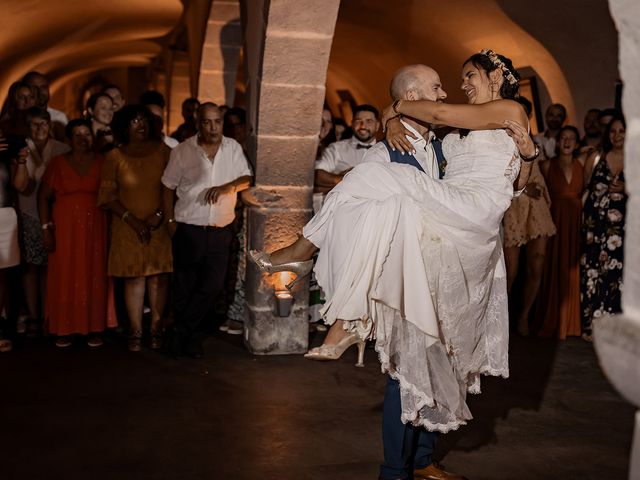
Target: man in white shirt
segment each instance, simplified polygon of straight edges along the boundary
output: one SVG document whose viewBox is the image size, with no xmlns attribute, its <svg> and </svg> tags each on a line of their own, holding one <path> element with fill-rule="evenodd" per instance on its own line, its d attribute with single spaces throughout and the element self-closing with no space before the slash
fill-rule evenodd
<svg viewBox="0 0 640 480">
<path fill-rule="evenodd" d="M 229 226 L 235 218 L 234 210 L 238 192 L 249 188 L 252 178 L 252 172 L 240 145 L 235 140 L 222 136 L 223 123 L 219 108 L 215 104 L 208 102 L 199 106 L 197 120 L 198 134 L 188 139 L 173 149 L 170 159 L 161 180 L 163 184 L 163 204 L 170 234 L 173 238 L 174 284 L 174 322 L 168 335 L 167 348 L 170 354 L 178 356 L 184 353 L 197 358 L 202 358 L 202 324 L 213 305 L 224 284 L 232 235 Z"/>
<path fill-rule="evenodd" d="M 566 119 L 567 114 L 564 105 L 560 104 L 552 104 L 547 109 L 545 115 L 545 120 L 547 127 L 545 131 L 534 136 L 534 140 L 539 146 L 546 158 L 552 158 L 556 156 L 555 148 L 556 146 L 556 135 L 562 127 Z"/>
<path fill-rule="evenodd" d="M 36 89 L 38 94 L 37 99 L 37 106 L 46 109 L 51 117 L 51 134 L 56 140 L 65 141 L 65 134 L 64 129 L 68 122 L 68 119 L 65 113 L 59 110 L 49 107 L 48 103 L 50 99 L 49 82 L 47 78 L 42 74 L 32 70 L 23 77 L 23 82 Z"/>
<path fill-rule="evenodd" d="M 345 174 L 355 166 L 361 163 L 367 150 L 376 144 L 375 134 L 380 127 L 378 110 L 373 105 L 358 105 L 353 111 L 354 115 L 352 123 L 353 137 L 330 144 L 324 151 L 320 159 L 315 164 L 315 192 L 326 193 L 341 181 Z"/>
</svg>

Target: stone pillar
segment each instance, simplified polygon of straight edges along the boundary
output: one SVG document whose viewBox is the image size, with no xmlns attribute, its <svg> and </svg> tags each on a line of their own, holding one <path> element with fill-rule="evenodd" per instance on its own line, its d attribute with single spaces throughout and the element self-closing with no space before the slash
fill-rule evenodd
<svg viewBox="0 0 640 480">
<path fill-rule="evenodd" d="M 224 104 L 234 106 L 235 87 L 242 46 L 242 32 L 240 20 L 240 7 L 239 0 L 214 0 L 212 3 L 204 41 L 200 72 L 198 97 L 201 102 L 212 101 L 220 105 Z"/>
<path fill-rule="evenodd" d="M 623 109 L 626 116 L 627 126 L 625 148 L 625 170 L 626 186 L 629 196 L 627 207 L 625 242 L 623 314 L 604 318 L 594 323 L 595 346 L 602 368 L 609 379 L 625 398 L 640 408 L 640 249 L 636 248 L 640 240 L 640 165 L 637 160 L 640 154 L 640 57 L 640 4 L 635 0 L 610 0 L 609 5 L 619 33 L 620 71 L 624 83 L 623 98 Z M 630 479 L 640 480 L 640 412 L 637 412 L 635 423 L 635 432 L 630 461 Z"/>
<path fill-rule="evenodd" d="M 190 83 L 189 58 L 187 54 L 183 52 L 174 52 L 171 58 L 171 67 L 167 93 L 165 95 L 167 102 L 166 108 L 167 116 L 165 123 L 165 133 L 168 135 L 175 130 L 184 120 L 182 116 L 182 102 L 191 96 Z"/>
<path fill-rule="evenodd" d="M 249 156 L 255 160 L 255 187 L 243 196 L 250 204 L 248 219 L 249 248 L 271 251 L 293 242 L 311 215 L 311 197 L 313 185 L 313 169 L 325 92 L 326 72 L 340 0 L 317 2 L 310 0 L 272 0 L 264 3 L 262 13 L 250 10 L 259 2 L 249 4 L 245 12 L 248 22 L 246 33 L 249 122 Z M 254 354 L 289 354 L 306 352 L 308 345 L 308 279 L 294 288 L 294 305 L 288 318 L 276 317 L 274 291 L 282 288 L 286 280 L 277 275 L 261 274 L 253 264 L 248 263 L 246 280 L 247 316 L 245 327 L 245 345 Z"/>
</svg>

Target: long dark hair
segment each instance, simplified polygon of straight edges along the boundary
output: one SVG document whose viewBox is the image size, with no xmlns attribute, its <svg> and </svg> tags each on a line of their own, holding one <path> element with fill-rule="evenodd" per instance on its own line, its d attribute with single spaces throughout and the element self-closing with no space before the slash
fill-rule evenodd
<svg viewBox="0 0 640 480">
<path fill-rule="evenodd" d="M 496 54 L 499 59 L 513 76 L 517 80 L 516 83 L 510 83 L 507 77 L 508 73 L 502 70 L 502 74 L 504 80 L 499 92 L 500 96 L 504 99 L 514 99 L 518 96 L 520 75 L 513 65 L 512 60 L 500 54 Z M 499 65 L 495 64 L 489 56 L 483 53 L 476 53 L 468 58 L 463 64 L 463 66 L 471 62 L 476 68 L 484 70 L 487 75 L 491 72 L 500 68 Z"/>
<path fill-rule="evenodd" d="M 602 143 L 602 147 L 604 154 L 612 150 L 613 146 L 610 139 L 610 133 L 614 122 L 620 121 L 625 129 L 626 131 L 626 122 L 624 116 L 620 112 L 616 112 L 616 113 L 611 120 L 606 126 L 603 134 Z"/>
</svg>

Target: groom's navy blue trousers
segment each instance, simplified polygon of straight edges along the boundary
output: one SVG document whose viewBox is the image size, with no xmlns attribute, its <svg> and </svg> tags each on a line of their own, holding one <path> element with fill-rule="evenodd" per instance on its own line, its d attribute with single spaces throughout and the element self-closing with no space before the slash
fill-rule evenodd
<svg viewBox="0 0 640 480">
<path fill-rule="evenodd" d="M 434 450 L 438 436 L 438 432 L 430 432 L 422 427 L 415 427 L 409 423 L 403 424 L 401 420 L 401 408 L 400 389 L 398 381 L 389 377 L 385 389 L 382 424 L 382 430 L 384 453 L 384 462 L 380 468 L 380 479 L 384 480 L 413 478 L 412 473 L 413 468 L 424 468 L 432 463 L 431 456 Z"/>
<path fill-rule="evenodd" d="M 414 468 L 418 469 L 426 467 L 432 463 L 431 455 L 433 454 L 438 436 L 438 432 L 429 432 L 424 428 L 402 423 L 401 416 L 402 410 L 401 406 L 400 387 L 398 381 L 389 377 L 385 390 L 383 410 L 382 429 L 384 456 L 384 462 L 380 468 L 380 480 L 409 479 L 413 478 L 412 472 Z M 408 154 L 402 155 L 397 151 L 392 150 L 385 139 L 384 143 L 387 148 L 391 162 L 413 165 L 421 171 L 425 172 L 413 155 Z M 444 159 L 440 142 L 436 139 L 432 144 L 436 155 L 442 177 L 444 169 Z"/>
</svg>

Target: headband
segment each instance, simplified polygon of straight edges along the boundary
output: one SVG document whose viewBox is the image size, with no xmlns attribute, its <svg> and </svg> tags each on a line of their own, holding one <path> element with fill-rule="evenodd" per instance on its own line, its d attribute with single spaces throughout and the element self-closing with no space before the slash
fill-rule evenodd
<svg viewBox="0 0 640 480">
<path fill-rule="evenodd" d="M 504 76 L 511 85 L 514 85 L 518 83 L 518 81 L 511 71 L 492 49 L 483 49 L 480 53 L 488 57 L 493 64 L 502 71 Z"/>
</svg>

